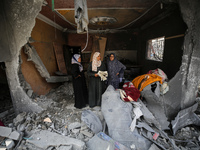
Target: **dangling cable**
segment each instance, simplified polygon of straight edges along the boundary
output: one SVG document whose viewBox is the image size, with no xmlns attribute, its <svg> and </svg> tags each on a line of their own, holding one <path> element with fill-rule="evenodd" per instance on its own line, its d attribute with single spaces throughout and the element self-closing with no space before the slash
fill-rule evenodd
<svg viewBox="0 0 200 150">
<path fill-rule="evenodd" d="M 87 30 L 87 39 L 85 47 L 80 51 L 82 52 L 87 48 L 89 36 L 88 29 Z"/>
<path fill-rule="evenodd" d="M 147 10 L 147 11 L 137 18 L 129 23 L 121 27 L 117 28 L 114 29 L 120 30 L 118 29 L 122 29 L 128 26 L 133 23 L 134 23 L 141 18 L 151 10 L 158 2 L 157 2 L 152 6 Z"/>
</svg>

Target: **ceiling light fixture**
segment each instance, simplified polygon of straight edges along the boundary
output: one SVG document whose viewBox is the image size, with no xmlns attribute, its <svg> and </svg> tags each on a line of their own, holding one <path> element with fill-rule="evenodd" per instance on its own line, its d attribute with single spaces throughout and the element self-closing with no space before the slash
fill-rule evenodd
<svg viewBox="0 0 200 150">
<path fill-rule="evenodd" d="M 91 18 L 89 22 L 94 25 L 101 25 L 101 26 L 105 25 L 109 25 L 117 22 L 117 20 L 113 17 L 94 17 L 92 18 Z"/>
</svg>

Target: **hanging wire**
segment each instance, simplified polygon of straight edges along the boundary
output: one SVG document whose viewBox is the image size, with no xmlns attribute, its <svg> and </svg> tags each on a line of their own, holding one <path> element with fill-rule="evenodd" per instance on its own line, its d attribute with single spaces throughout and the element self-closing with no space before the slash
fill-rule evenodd
<svg viewBox="0 0 200 150">
<path fill-rule="evenodd" d="M 87 48 L 89 36 L 88 29 L 87 30 L 87 38 L 85 47 L 80 51 L 82 52 Z"/>
<path fill-rule="evenodd" d="M 55 15 L 55 12 L 58 16 L 71 25 L 72 25 L 72 27 L 76 29 L 77 28 L 73 27 L 78 25 L 72 23 L 69 21 L 56 10 L 54 8 L 54 11 L 52 10 L 54 13 Z M 50 7 L 48 8 L 53 9 L 48 5 L 45 6 Z"/>
<path fill-rule="evenodd" d="M 54 7 L 52 7 L 52 10 L 54 13 L 54 23 L 55 21 L 55 13 L 61 18 L 71 25 L 72 25 L 72 27 L 74 27 L 76 29 L 74 26 L 78 26 L 77 25 L 72 23 L 69 21 L 56 10 L 55 11 Z M 87 48 L 88 44 L 89 35 L 88 30 L 90 29 L 87 29 L 86 33 L 87 31 L 87 38 L 85 47 L 80 51 L 82 52 Z M 45 5 L 48 6 L 50 9 L 51 7 L 49 5 Z M 53 0 L 52 1 L 53 3 Z M 53 10 L 54 8 L 54 11 Z"/>
<path fill-rule="evenodd" d="M 114 29 L 120 30 L 118 29 L 122 29 L 130 25 L 131 24 L 135 23 L 135 22 L 141 18 L 146 14 L 158 3 L 160 2 L 156 2 L 155 4 L 150 7 L 147 11 L 137 18 L 129 23 L 121 27 L 117 28 Z"/>
</svg>

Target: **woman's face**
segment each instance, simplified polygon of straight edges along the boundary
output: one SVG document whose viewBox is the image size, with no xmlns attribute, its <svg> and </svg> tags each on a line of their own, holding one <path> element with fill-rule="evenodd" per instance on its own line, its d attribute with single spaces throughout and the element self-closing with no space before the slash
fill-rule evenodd
<svg viewBox="0 0 200 150">
<path fill-rule="evenodd" d="M 81 62 L 81 57 L 79 57 L 78 60 L 78 62 Z"/>
<path fill-rule="evenodd" d="M 110 56 L 110 61 L 113 61 L 114 59 L 114 55 L 112 53 Z"/>
<path fill-rule="evenodd" d="M 101 58 L 99 53 L 99 57 L 98 55 L 97 60 L 98 62 Z"/>
</svg>

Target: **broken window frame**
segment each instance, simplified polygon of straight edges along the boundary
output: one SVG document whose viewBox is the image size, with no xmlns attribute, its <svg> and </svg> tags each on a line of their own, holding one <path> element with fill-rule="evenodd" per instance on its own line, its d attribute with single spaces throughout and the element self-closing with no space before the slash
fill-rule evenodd
<svg viewBox="0 0 200 150">
<path fill-rule="evenodd" d="M 163 60 L 164 52 L 165 40 L 165 36 L 161 36 L 163 37 L 153 38 L 155 39 L 149 39 L 147 42 L 146 55 L 146 59 L 148 60 L 162 62 Z M 152 44 L 155 40 L 154 48 L 153 45 L 154 44 Z M 156 48 L 159 50 L 154 49 Z"/>
</svg>

